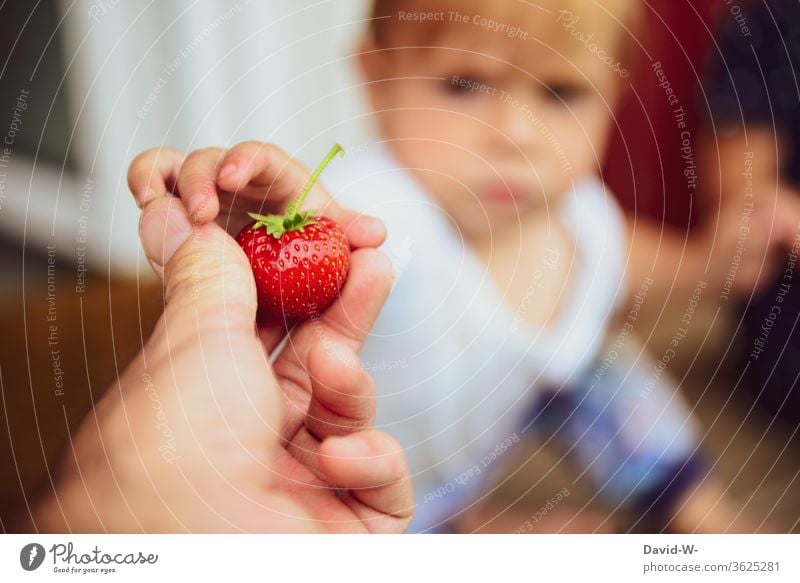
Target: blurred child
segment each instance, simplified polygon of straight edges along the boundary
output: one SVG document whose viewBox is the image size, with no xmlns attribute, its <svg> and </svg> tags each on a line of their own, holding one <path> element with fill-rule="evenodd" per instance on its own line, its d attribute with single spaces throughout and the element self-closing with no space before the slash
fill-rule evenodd
<svg viewBox="0 0 800 583">
<path fill-rule="evenodd" d="M 378 394 L 378 425 L 404 443 L 414 477 L 417 509 L 412 531 L 441 531 L 485 493 L 502 466 L 502 456 L 535 429 L 564 438 L 573 457 L 594 477 L 599 495 L 609 502 L 658 518 L 683 530 L 731 528 L 731 513 L 698 455 L 697 430 L 683 401 L 666 375 L 653 376 L 654 365 L 634 341 L 635 316 L 651 282 L 626 280 L 627 239 L 624 217 L 597 175 L 619 91 L 628 73 L 639 10 L 636 0 L 536 2 L 440 0 L 434 2 L 377 0 L 359 58 L 379 138 L 332 167 L 324 182 L 343 204 L 384 219 L 389 235 L 383 250 L 395 261 L 396 285 L 362 353 L 363 365 L 375 378 Z M 612 317 L 621 313 L 623 326 L 611 329 Z"/>
</svg>

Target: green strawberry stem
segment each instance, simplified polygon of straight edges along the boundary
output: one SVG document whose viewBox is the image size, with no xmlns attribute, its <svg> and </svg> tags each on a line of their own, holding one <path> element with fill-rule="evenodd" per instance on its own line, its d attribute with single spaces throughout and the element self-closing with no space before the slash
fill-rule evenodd
<svg viewBox="0 0 800 583">
<path fill-rule="evenodd" d="M 266 228 L 267 232 L 278 239 L 287 232 L 298 230 L 302 232 L 305 227 L 317 222 L 311 215 L 316 211 L 311 210 L 301 213 L 297 212 L 324 170 L 337 154 L 344 154 L 344 149 L 338 142 L 331 149 L 323 160 L 313 172 L 303 187 L 299 195 L 289 203 L 283 215 L 261 215 L 256 213 L 248 212 L 249 216 L 256 221 L 251 230 Z"/>
</svg>

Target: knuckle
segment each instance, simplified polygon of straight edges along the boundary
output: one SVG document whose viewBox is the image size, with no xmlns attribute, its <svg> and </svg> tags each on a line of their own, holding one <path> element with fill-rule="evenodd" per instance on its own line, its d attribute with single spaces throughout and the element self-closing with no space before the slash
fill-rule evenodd
<svg viewBox="0 0 800 583">
<path fill-rule="evenodd" d="M 133 158 L 129 166 L 127 176 L 129 186 L 133 187 L 137 178 L 152 167 L 153 161 L 157 155 L 157 149 L 150 149 L 142 152 Z"/>
<path fill-rule="evenodd" d="M 271 144 L 265 142 L 255 141 L 247 141 L 236 146 L 230 153 L 233 156 L 243 159 L 245 165 L 257 165 L 260 170 L 268 166 L 274 158 L 274 152 L 270 151 Z"/>
<path fill-rule="evenodd" d="M 159 152 L 160 152 L 160 148 L 151 148 L 143 151 L 134 157 L 131 163 L 131 167 L 137 167 L 149 163 L 152 159 L 156 158 Z"/>
<path fill-rule="evenodd" d="M 158 147 L 145 150 L 134 157 L 129 166 L 128 173 L 128 178 L 129 184 L 139 179 L 149 178 L 155 172 L 159 165 L 161 159 L 166 158 L 174 158 L 179 159 L 183 157 L 182 153 L 175 149 L 166 147 Z"/>
<path fill-rule="evenodd" d="M 272 143 L 266 143 L 263 149 L 265 171 L 266 169 L 277 181 L 283 174 L 291 175 L 297 169 L 301 169 L 305 168 L 299 161 L 293 158 L 282 148 Z"/>
<path fill-rule="evenodd" d="M 181 172 L 179 179 L 180 182 L 185 183 L 212 182 L 212 177 L 209 172 L 190 166 L 185 168 L 183 172 Z"/>
<path fill-rule="evenodd" d="M 207 147 L 194 150 L 187 155 L 185 162 L 186 165 L 195 165 L 204 163 L 219 156 L 221 148 Z"/>
<path fill-rule="evenodd" d="M 262 143 L 260 150 L 262 171 L 276 176 L 281 166 L 285 165 L 288 156 L 282 149 L 275 145 L 270 143 Z M 283 159 L 283 163 L 279 162 Z"/>
<path fill-rule="evenodd" d="M 190 171 L 182 174 L 179 180 L 183 186 L 183 192 L 187 189 L 198 190 L 205 194 L 213 194 L 215 191 L 215 186 L 214 177 L 208 173 L 197 171 Z"/>
<path fill-rule="evenodd" d="M 146 166 L 148 167 L 156 165 L 159 159 L 167 157 L 179 157 L 183 154 L 174 148 L 164 147 L 154 147 L 146 150 L 137 155 L 133 160 L 131 166 Z"/>
<path fill-rule="evenodd" d="M 273 143 L 267 142 L 258 142 L 260 146 L 264 151 L 265 153 L 271 157 L 280 157 L 289 158 L 288 154 L 280 147 Z"/>
<path fill-rule="evenodd" d="M 269 143 L 261 141 L 255 140 L 249 140 L 241 142 L 234 147 L 231 151 L 236 153 L 257 151 L 262 150 L 266 150 L 270 145 Z"/>
</svg>

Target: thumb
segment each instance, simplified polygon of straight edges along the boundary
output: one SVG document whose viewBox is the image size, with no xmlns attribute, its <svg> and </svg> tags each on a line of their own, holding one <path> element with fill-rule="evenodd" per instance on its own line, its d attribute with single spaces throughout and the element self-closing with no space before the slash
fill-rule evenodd
<svg viewBox="0 0 800 583">
<path fill-rule="evenodd" d="M 191 331 L 196 334 L 206 329 L 234 331 L 239 330 L 253 333 L 257 304 L 256 290 L 249 262 L 236 241 L 214 222 L 198 225 L 191 221 L 181 199 L 174 197 L 155 198 L 145 206 L 140 221 L 139 230 L 143 249 L 154 270 L 164 282 L 166 303 L 165 313 L 172 322 L 184 320 L 191 321 Z"/>
</svg>

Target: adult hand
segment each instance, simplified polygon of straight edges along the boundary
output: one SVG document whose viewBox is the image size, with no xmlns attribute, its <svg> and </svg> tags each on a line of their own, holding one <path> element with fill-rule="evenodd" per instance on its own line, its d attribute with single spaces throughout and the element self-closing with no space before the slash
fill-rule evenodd
<svg viewBox="0 0 800 583">
<path fill-rule="evenodd" d="M 783 184 L 758 183 L 753 198 L 741 200 L 741 205 L 729 197 L 720 207 L 717 215 L 706 222 L 694 240 L 694 246 L 690 253 L 694 261 L 708 267 L 715 281 L 726 284 L 735 296 L 746 298 L 759 294 L 768 286 L 772 284 L 780 271 L 786 268 L 788 250 L 792 248 L 795 239 L 800 233 L 800 193 Z"/>
<path fill-rule="evenodd" d="M 240 209 L 264 202 L 269 212 L 278 212 L 297 191 L 310 173 L 272 145 L 247 143 L 228 151 L 202 150 L 185 157 L 173 151 L 155 150 L 138 157 L 130 168 L 130 187 L 143 209 L 139 228 L 145 253 L 165 285 L 166 309 L 144 349 L 111 387 L 80 426 L 58 468 L 55 490 L 37 505 L 28 526 L 39 531 L 104 531 L 403 532 L 410 522 L 413 506 L 410 479 L 401 446 L 387 435 L 370 429 L 376 412 L 372 380 L 361 368 L 356 356 L 391 288 L 391 263 L 375 249 L 385 237 L 381 223 L 338 208 L 318 186 L 308 202 L 344 227 L 352 247 L 351 271 L 340 298 L 317 319 L 304 322 L 290 332 L 285 346 L 270 365 L 269 358 L 285 333 L 281 328 L 256 329 L 256 291 L 249 263 L 236 243 L 217 222 L 220 207 L 229 211 L 225 224 L 241 223 Z"/>
</svg>

